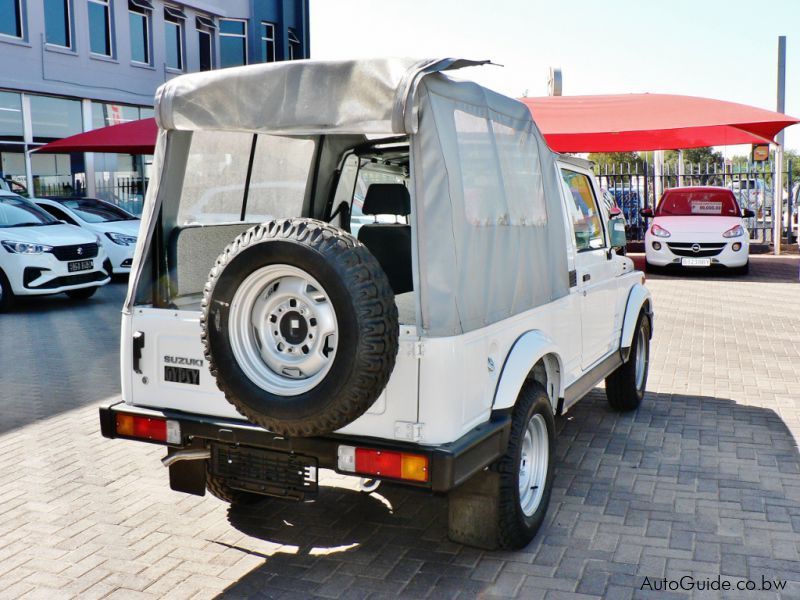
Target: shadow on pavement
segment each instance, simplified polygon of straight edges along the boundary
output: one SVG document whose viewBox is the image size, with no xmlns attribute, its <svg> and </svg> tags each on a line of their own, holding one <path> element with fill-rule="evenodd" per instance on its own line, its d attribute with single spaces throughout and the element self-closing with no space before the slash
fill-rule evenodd
<svg viewBox="0 0 800 600">
<path fill-rule="evenodd" d="M 541 597 L 549 590 L 627 597 L 641 586 L 644 578 L 724 576 L 733 580 L 764 577 L 794 581 L 785 592 L 800 593 L 800 564 L 797 545 L 800 534 L 800 460 L 792 434 L 775 411 L 711 397 L 649 394 L 639 412 L 620 415 L 609 410 L 602 390 L 595 390 L 558 422 L 557 472 L 547 521 L 532 543 L 521 552 L 485 552 L 450 542 L 446 538 L 446 498 L 386 484 L 370 495 L 338 488 L 323 488 L 317 501 L 301 504 L 269 499 L 254 507 L 230 509 L 229 523 L 246 535 L 287 546 L 221 594 L 225 597 L 365 597 L 370 593 L 435 598 L 489 596 Z"/>
<path fill-rule="evenodd" d="M 42 297 L 20 297 L 14 309 L 0 315 L 0 433 L 73 409 L 112 395 L 119 393 L 119 347 L 120 313 L 128 285 L 124 281 L 111 283 L 102 287 L 89 300 L 73 300 L 62 294 Z"/>
</svg>

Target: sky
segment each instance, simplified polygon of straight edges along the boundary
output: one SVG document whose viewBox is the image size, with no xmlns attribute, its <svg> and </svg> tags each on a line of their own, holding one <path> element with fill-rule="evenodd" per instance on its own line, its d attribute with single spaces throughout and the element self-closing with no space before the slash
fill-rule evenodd
<svg viewBox="0 0 800 600">
<path fill-rule="evenodd" d="M 550 66 L 562 68 L 563 95 L 630 93 L 670 93 L 714 98 L 776 110 L 778 35 L 787 35 L 786 90 L 786 113 L 800 118 L 800 0 L 770 0 L 759 2 L 739 0 L 672 0 L 665 2 L 650 0 L 392 0 L 310 0 L 311 57 L 320 59 L 359 58 L 382 56 L 441 57 L 450 56 L 490 60 L 504 67 L 487 66 L 459 71 L 459 76 L 469 78 L 508 96 L 547 96 L 547 79 Z M 786 129 L 785 147 L 800 150 L 800 124 Z M 732 147 L 723 150 L 727 156 L 744 153 L 748 148 Z"/>
</svg>

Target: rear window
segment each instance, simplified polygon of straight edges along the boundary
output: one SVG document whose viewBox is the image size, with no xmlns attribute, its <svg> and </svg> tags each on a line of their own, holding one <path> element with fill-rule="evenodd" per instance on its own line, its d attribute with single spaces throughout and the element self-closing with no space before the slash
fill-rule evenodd
<svg viewBox="0 0 800 600">
<path fill-rule="evenodd" d="M 732 193 L 727 190 L 670 190 L 664 194 L 656 212 L 656 216 L 740 216 L 740 209 Z"/>
</svg>

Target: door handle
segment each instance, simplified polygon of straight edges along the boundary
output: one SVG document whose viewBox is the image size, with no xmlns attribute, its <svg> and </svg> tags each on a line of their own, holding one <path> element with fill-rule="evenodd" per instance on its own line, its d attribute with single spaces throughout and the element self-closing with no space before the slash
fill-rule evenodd
<svg viewBox="0 0 800 600">
<path fill-rule="evenodd" d="M 582 277 L 582 281 L 585 282 L 589 281 L 591 279 L 591 275 L 589 273 L 585 273 Z"/>
<path fill-rule="evenodd" d="M 136 331 L 133 335 L 133 370 L 138 374 L 142 373 L 140 365 L 142 354 L 142 350 L 145 344 L 145 337 L 144 332 Z"/>
</svg>

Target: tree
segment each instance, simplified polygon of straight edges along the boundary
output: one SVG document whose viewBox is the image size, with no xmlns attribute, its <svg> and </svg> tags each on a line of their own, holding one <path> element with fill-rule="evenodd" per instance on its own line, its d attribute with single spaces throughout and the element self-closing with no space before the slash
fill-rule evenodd
<svg viewBox="0 0 800 600">
<path fill-rule="evenodd" d="M 700 147 L 698 148 L 692 148 L 683 150 L 683 157 L 684 163 L 697 164 L 722 164 L 724 160 L 722 152 L 714 151 L 712 147 Z M 664 156 L 664 161 L 671 166 L 676 166 L 678 162 L 679 150 L 666 150 Z"/>
<path fill-rule="evenodd" d="M 630 164 L 632 169 L 634 169 L 643 163 L 642 157 L 637 152 L 597 152 L 588 154 L 588 159 L 596 164 L 599 172 L 604 173 L 607 167 L 609 173 L 614 169 L 615 165 Z"/>
</svg>

